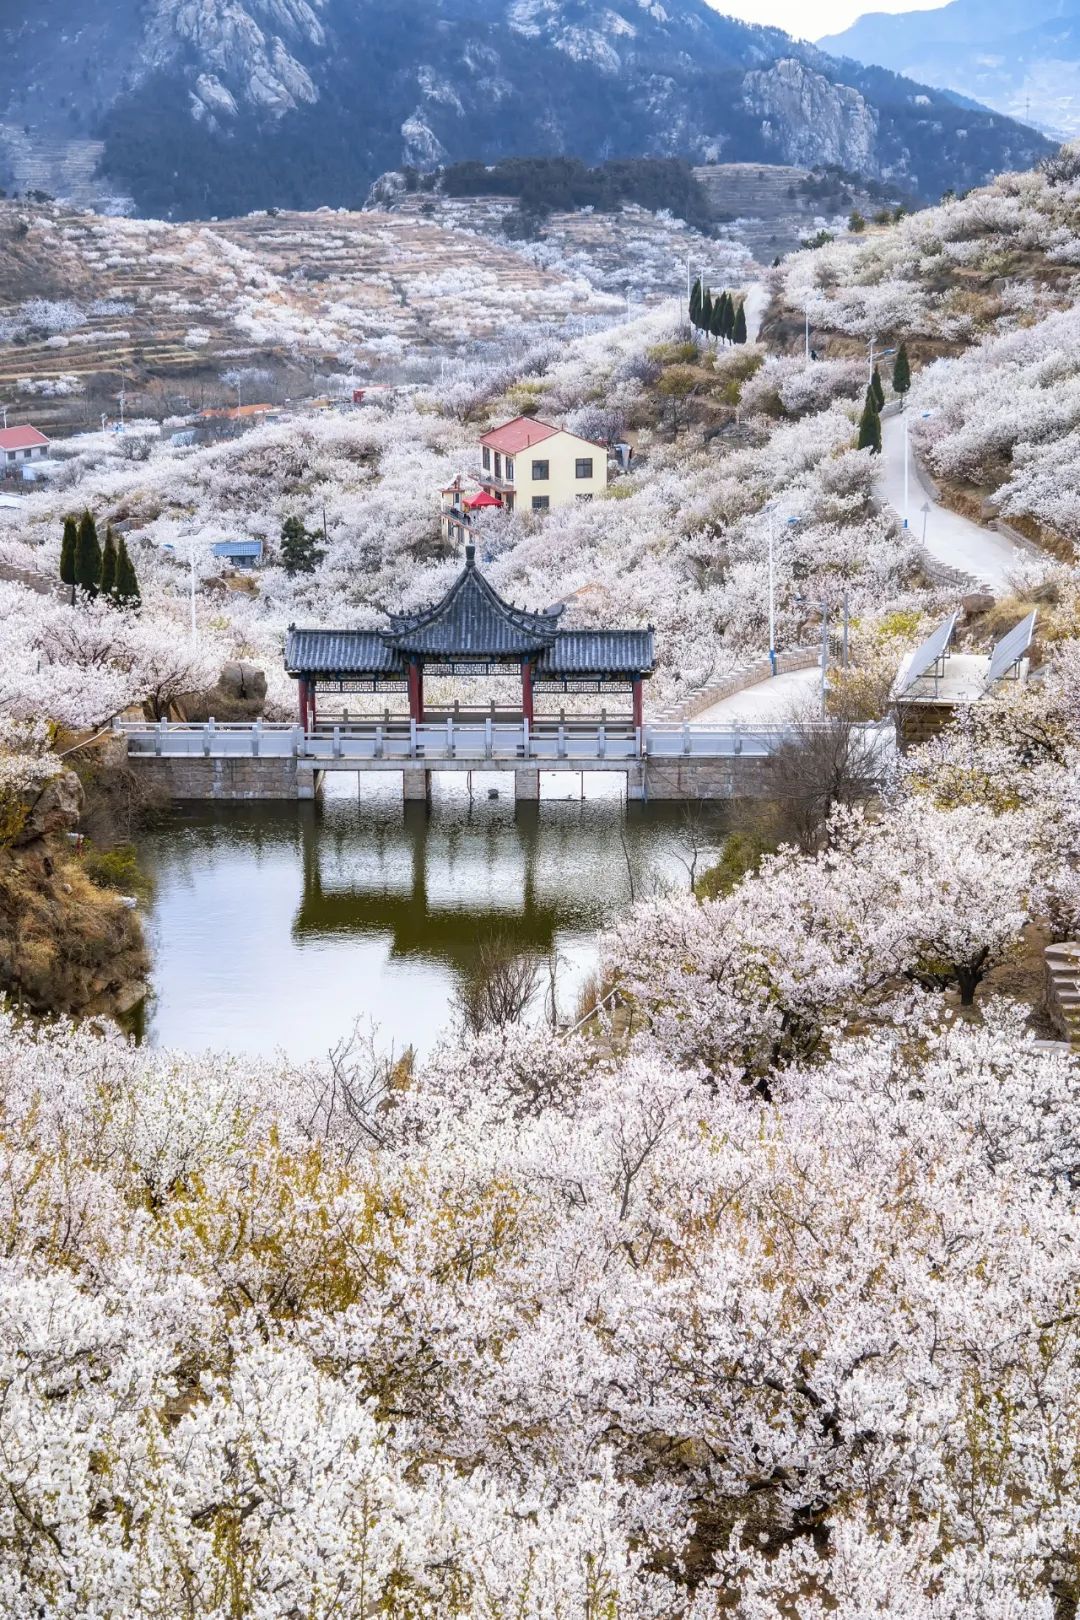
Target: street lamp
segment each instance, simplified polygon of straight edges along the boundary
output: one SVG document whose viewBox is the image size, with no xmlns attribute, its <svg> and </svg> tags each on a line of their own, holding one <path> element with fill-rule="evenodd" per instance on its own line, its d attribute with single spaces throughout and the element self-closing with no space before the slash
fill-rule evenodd
<svg viewBox="0 0 1080 1620">
<path fill-rule="evenodd" d="M 768 533 L 768 605 L 769 627 L 769 658 L 771 669 L 771 676 L 775 677 L 777 673 L 776 624 L 775 603 L 775 524 L 770 521 Z M 800 520 L 795 517 L 790 517 L 785 520 L 785 527 L 796 528 Z"/>
</svg>

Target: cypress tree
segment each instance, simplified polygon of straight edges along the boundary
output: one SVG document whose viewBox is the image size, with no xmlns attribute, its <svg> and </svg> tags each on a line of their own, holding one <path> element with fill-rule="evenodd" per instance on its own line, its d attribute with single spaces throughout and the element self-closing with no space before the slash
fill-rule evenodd
<svg viewBox="0 0 1080 1620">
<path fill-rule="evenodd" d="M 868 449 L 874 454 L 880 454 L 882 447 L 881 420 L 877 410 L 872 388 L 868 388 L 863 412 L 860 421 L 857 448 L 861 450 Z"/>
<path fill-rule="evenodd" d="M 873 370 L 870 387 L 873 395 L 876 410 L 880 415 L 885 403 L 885 396 L 880 374 L 879 366 L 875 364 Z"/>
<path fill-rule="evenodd" d="M 108 525 L 102 556 L 100 587 L 101 593 L 108 598 L 113 598 L 116 592 L 118 565 L 118 556 L 116 544 L 112 529 Z"/>
<path fill-rule="evenodd" d="M 893 371 L 893 387 L 895 392 L 900 398 L 902 408 L 904 403 L 904 397 L 910 388 L 911 382 L 910 363 L 905 343 L 901 342 L 895 359 Z"/>
<path fill-rule="evenodd" d="M 710 329 L 712 336 L 719 341 L 724 335 L 723 330 L 724 294 L 714 301 Z"/>
<path fill-rule="evenodd" d="M 740 301 L 734 318 L 733 337 L 734 344 L 741 345 L 747 343 L 747 327 L 744 301 Z"/>
<path fill-rule="evenodd" d="M 724 326 L 724 337 L 729 342 L 734 341 L 735 317 L 735 305 L 733 297 L 730 293 L 725 293 Z"/>
<path fill-rule="evenodd" d="M 135 570 L 127 550 L 125 538 L 121 534 L 117 554 L 116 569 L 115 599 L 120 606 L 137 606 L 140 601 L 140 592 Z"/>
<path fill-rule="evenodd" d="M 74 516 L 65 518 L 60 563 L 60 579 L 71 588 L 71 601 L 74 606 L 77 579 L 76 570 L 76 560 L 78 540 L 78 527 Z"/>
<path fill-rule="evenodd" d="M 97 595 L 101 577 L 102 556 L 94 519 L 87 509 L 79 523 L 76 553 L 76 583 L 93 597 Z"/>
<path fill-rule="evenodd" d="M 702 285 L 699 277 L 693 285 L 690 298 L 689 313 L 691 323 L 695 328 L 700 325 L 702 302 Z"/>
<path fill-rule="evenodd" d="M 699 328 L 707 334 L 711 333 L 715 307 L 715 303 L 710 289 L 706 288 L 703 295 L 699 321 Z"/>
</svg>

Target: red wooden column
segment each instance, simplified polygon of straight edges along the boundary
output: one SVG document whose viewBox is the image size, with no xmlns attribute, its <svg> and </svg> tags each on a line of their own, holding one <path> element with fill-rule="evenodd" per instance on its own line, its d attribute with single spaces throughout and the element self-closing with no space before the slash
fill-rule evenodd
<svg viewBox="0 0 1080 1620">
<path fill-rule="evenodd" d="M 310 714 L 310 729 L 314 731 L 317 724 L 317 681 L 313 678 L 308 687 Z"/>
<path fill-rule="evenodd" d="M 422 666 L 415 660 L 409 663 L 407 672 L 409 707 L 410 717 L 418 723 L 422 722 L 424 717 L 423 686 Z"/>
<path fill-rule="evenodd" d="M 635 677 L 632 682 L 633 708 L 633 719 L 635 727 L 641 727 L 643 723 L 643 683 L 641 677 Z"/>
<path fill-rule="evenodd" d="M 531 660 L 524 660 L 521 667 L 522 681 L 522 707 L 523 717 L 532 725 L 534 718 L 533 687 L 532 683 L 533 675 Z"/>
<path fill-rule="evenodd" d="M 299 721 L 304 730 L 308 730 L 308 684 L 306 678 L 301 676 L 298 681 L 298 699 Z"/>
</svg>

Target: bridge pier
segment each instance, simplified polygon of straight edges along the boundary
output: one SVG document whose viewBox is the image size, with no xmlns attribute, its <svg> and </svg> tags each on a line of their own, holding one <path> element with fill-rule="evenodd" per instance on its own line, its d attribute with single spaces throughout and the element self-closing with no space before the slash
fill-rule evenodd
<svg viewBox="0 0 1080 1620">
<path fill-rule="evenodd" d="M 297 768 L 295 773 L 296 791 L 295 797 L 300 801 L 312 802 L 322 797 L 325 778 L 325 772 L 314 769 L 307 770 L 302 768 Z"/>
<path fill-rule="evenodd" d="M 528 767 L 516 768 L 514 772 L 516 802 L 538 802 L 540 797 L 540 772 L 539 768 Z"/>
<path fill-rule="evenodd" d="M 422 765 L 410 765 L 403 768 L 402 773 L 403 801 L 408 802 L 429 802 L 431 791 L 431 774 L 429 769 Z"/>
</svg>

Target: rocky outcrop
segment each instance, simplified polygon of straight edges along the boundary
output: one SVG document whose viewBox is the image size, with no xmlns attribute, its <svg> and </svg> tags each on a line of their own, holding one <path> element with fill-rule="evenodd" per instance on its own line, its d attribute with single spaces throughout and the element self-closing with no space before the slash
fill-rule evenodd
<svg viewBox="0 0 1080 1620">
<path fill-rule="evenodd" d="M 857 89 L 833 83 L 798 60 L 790 58 L 777 62 L 767 70 L 748 73 L 744 80 L 744 104 L 748 112 L 762 119 L 763 135 L 778 161 L 798 165 L 834 165 L 857 173 L 876 175 L 881 171 L 877 150 L 878 116 Z"/>
<path fill-rule="evenodd" d="M 204 721 L 212 718 L 219 721 L 244 721 L 258 718 L 264 714 L 267 692 L 266 674 L 256 666 L 246 661 L 229 661 L 223 666 L 215 687 L 183 701 L 184 717 L 193 722 Z"/>
<path fill-rule="evenodd" d="M 84 791 L 80 779 L 73 771 L 63 770 L 48 779 L 40 789 L 28 795 L 26 815 L 20 832 L 14 840 L 14 847 L 23 847 L 44 839 L 57 837 L 73 831 L 78 827 L 84 803 Z"/>
<path fill-rule="evenodd" d="M 29 798 L 27 813 L 17 837 L 0 849 L 0 991 L 34 1013 L 115 1014 L 122 1006 L 129 1011 L 144 994 L 149 961 L 138 916 L 130 901 L 93 883 L 71 841 L 84 803 L 83 787 L 75 773 L 62 769 Z"/>
</svg>

